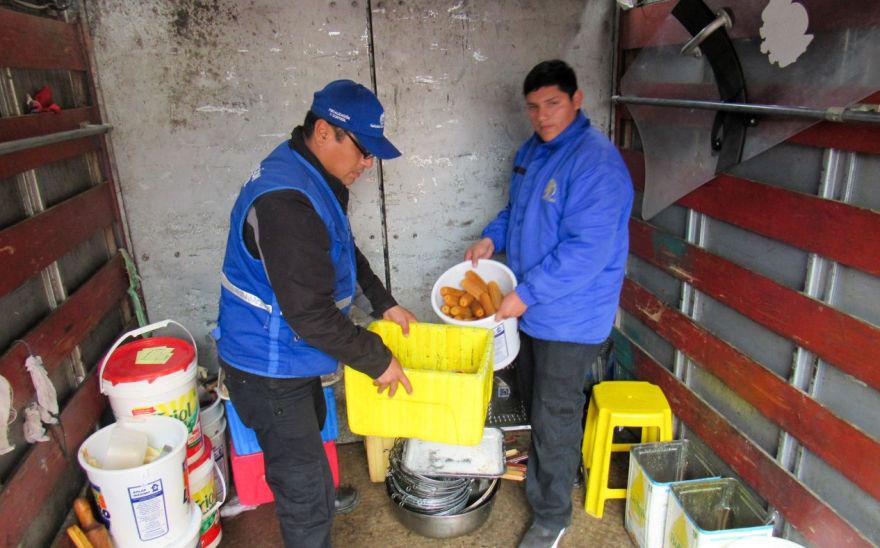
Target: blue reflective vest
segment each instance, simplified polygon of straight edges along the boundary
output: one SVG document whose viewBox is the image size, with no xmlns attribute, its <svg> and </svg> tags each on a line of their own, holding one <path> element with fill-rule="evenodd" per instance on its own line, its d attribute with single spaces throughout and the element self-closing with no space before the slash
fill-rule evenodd
<svg viewBox="0 0 880 548">
<path fill-rule="evenodd" d="M 296 334 L 282 316 L 278 300 L 270 284 L 262 261 L 252 257 L 243 240 L 243 230 L 248 213 L 256 199 L 266 193 L 281 190 L 297 190 L 306 196 L 326 226 L 330 240 L 330 255 L 335 268 L 334 300 L 343 313 L 348 313 L 356 290 L 355 246 L 348 220 L 338 201 L 318 171 L 285 143 L 278 146 L 261 164 L 241 190 L 231 212 L 230 227 L 222 270 L 217 341 L 219 356 L 230 365 L 255 374 L 272 377 L 311 377 L 335 372 L 338 361 L 320 350 L 309 345 Z"/>
</svg>

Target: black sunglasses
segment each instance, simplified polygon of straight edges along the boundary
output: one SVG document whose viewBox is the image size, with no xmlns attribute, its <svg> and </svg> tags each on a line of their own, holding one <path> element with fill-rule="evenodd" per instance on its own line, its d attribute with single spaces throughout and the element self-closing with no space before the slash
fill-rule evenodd
<svg viewBox="0 0 880 548">
<path fill-rule="evenodd" d="M 349 131 L 345 131 L 345 133 L 351 140 L 356 147 L 362 155 L 364 160 L 368 160 L 373 158 L 373 154 L 367 151 Z"/>
</svg>

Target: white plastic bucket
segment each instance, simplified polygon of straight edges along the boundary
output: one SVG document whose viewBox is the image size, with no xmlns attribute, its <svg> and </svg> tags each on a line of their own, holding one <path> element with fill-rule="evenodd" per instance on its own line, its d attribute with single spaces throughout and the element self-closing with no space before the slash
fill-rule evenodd
<svg viewBox="0 0 880 548">
<path fill-rule="evenodd" d="M 222 537 L 219 512 L 219 507 L 225 502 L 226 488 L 224 480 L 216 463 L 212 458 L 210 437 L 205 439 L 205 451 L 202 458 L 189 470 L 190 488 L 193 501 L 199 506 L 202 516 L 199 534 L 203 548 L 218 545 Z"/>
<path fill-rule="evenodd" d="M 517 318 L 508 318 L 499 323 L 492 316 L 472 321 L 457 320 L 443 313 L 441 307 L 445 304 L 439 290 L 445 286 L 460 288 L 460 283 L 468 270 L 474 270 L 487 282 L 496 281 L 504 295 L 514 290 L 517 284 L 516 278 L 512 271 L 504 264 L 493 260 L 483 259 L 478 262 L 478 266 L 474 268 L 471 261 L 466 261 L 458 264 L 449 269 L 437 280 L 432 289 L 431 302 L 434 311 L 444 323 L 462 326 L 487 328 L 493 330 L 494 336 L 494 370 L 502 369 L 511 363 L 519 353 L 520 343 Z"/>
<path fill-rule="evenodd" d="M 81 446 L 78 452 L 79 463 L 86 472 L 100 512 L 107 523 L 115 545 L 122 547 L 134 545 L 148 547 L 169 545 L 170 541 L 184 537 L 191 524 L 191 507 L 187 483 L 185 453 L 187 434 L 186 427 L 178 420 L 162 416 L 147 416 L 125 420 L 125 428 L 147 433 L 149 447 L 161 451 L 167 444 L 172 450 L 150 463 L 127 469 L 109 470 L 100 467 L 114 429 L 121 423 L 114 423 L 91 435 Z M 92 459 L 97 462 L 97 466 L 88 461 Z"/>
<path fill-rule="evenodd" d="M 186 328 L 174 320 L 164 320 L 127 332 L 117 339 L 100 364 L 99 379 L 101 392 L 108 396 L 114 415 L 118 421 L 130 417 L 156 414 L 175 418 L 183 422 L 188 429 L 187 450 L 187 460 L 190 465 L 198 460 L 203 451 L 202 435 L 199 419 L 199 407 L 196 388 L 197 358 L 195 340 Z M 123 341 L 166 327 L 172 323 L 181 327 L 189 336 L 192 346 L 183 340 L 169 337 L 152 337 L 132 342 L 120 347 Z M 169 352 L 166 363 L 138 364 L 142 353 L 167 348 Z"/>
<path fill-rule="evenodd" d="M 190 509 L 189 523 L 187 528 L 183 535 L 178 539 L 166 545 L 169 548 L 205 548 L 200 546 L 200 528 L 202 515 L 199 508 L 196 504 L 192 503 L 189 505 Z M 119 548 L 125 548 L 123 545 Z"/>
<path fill-rule="evenodd" d="M 217 393 L 213 391 L 208 393 L 213 399 L 206 405 L 200 405 L 199 415 L 203 433 L 205 430 L 207 425 L 213 423 L 225 414 L 225 406 L 223 405 L 223 401 Z"/>
<path fill-rule="evenodd" d="M 213 460 L 217 465 L 225 483 L 229 483 L 229 468 L 228 451 L 226 442 L 227 418 L 221 415 L 216 421 L 202 425 L 203 435 L 211 440 Z"/>
</svg>

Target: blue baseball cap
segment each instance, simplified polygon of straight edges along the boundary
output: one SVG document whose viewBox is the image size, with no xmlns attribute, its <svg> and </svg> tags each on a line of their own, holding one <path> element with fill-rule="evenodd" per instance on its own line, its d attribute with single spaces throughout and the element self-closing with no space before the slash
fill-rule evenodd
<svg viewBox="0 0 880 548">
<path fill-rule="evenodd" d="M 384 109 L 374 93 L 362 85 L 350 80 L 335 80 L 314 94 L 313 102 L 310 109 L 314 114 L 332 124 L 353 133 L 361 145 L 372 154 L 381 159 L 391 159 L 401 156 L 400 152 L 384 135 Z"/>
</svg>

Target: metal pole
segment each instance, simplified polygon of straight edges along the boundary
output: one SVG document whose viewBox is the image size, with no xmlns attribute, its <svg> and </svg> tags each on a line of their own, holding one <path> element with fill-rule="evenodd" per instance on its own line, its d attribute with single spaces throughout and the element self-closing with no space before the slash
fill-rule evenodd
<svg viewBox="0 0 880 548">
<path fill-rule="evenodd" d="M 0 142 L 0 155 L 8 154 L 37 147 L 66 141 L 79 138 L 103 134 L 108 132 L 112 126 L 105 124 L 88 124 L 78 129 L 48 134 L 35 137 L 26 138 L 5 142 Z"/>
<path fill-rule="evenodd" d="M 615 95 L 611 97 L 614 103 L 637 104 L 664 107 L 670 107 L 733 112 L 756 115 L 797 117 L 838 122 L 849 122 L 880 123 L 880 113 L 847 110 L 845 107 L 830 107 L 825 109 L 789 106 L 737 103 L 729 103 L 718 101 L 692 100 L 673 99 Z"/>
</svg>

